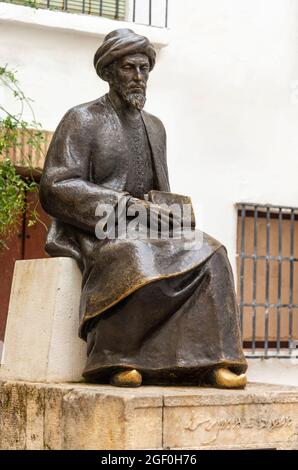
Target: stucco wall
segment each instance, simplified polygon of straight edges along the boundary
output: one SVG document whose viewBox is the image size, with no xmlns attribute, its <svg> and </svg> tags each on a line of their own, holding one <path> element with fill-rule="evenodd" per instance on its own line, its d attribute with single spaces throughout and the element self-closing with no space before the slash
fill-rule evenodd
<svg viewBox="0 0 298 470">
<path fill-rule="evenodd" d="M 298 109 L 292 87 L 298 78 L 297 43 L 297 0 L 233 0 L 191 1 L 183 2 L 185 13 L 179 12 L 179 2 L 172 2 L 171 24 L 173 28 L 169 46 L 161 52 L 160 66 L 152 81 L 158 88 L 158 76 L 162 77 L 163 87 L 154 96 L 151 102 L 152 109 L 157 112 L 159 103 L 164 103 L 160 113 L 167 125 L 169 137 L 169 157 L 173 188 L 178 191 L 191 193 L 199 208 L 198 215 L 205 229 L 227 245 L 231 259 L 235 260 L 236 223 L 234 203 L 240 201 L 298 205 L 298 195 L 296 177 L 298 142 Z"/>
<path fill-rule="evenodd" d="M 150 78 L 147 109 L 162 118 L 166 126 L 168 135 L 168 158 L 173 191 L 190 194 L 197 207 L 197 219 L 202 228 L 226 244 L 232 263 L 235 258 L 236 226 L 235 202 L 243 201 L 298 206 L 297 178 L 298 160 L 298 102 L 295 90 L 298 79 L 297 43 L 298 21 L 298 0 L 183 0 L 169 0 L 170 43 L 159 51 L 157 65 Z M 46 129 L 53 130 L 67 109 L 76 104 L 93 99 L 106 91 L 106 86 L 97 79 L 92 66 L 93 55 L 100 42 L 100 37 L 84 32 L 58 30 L 4 21 L 0 21 L 0 64 L 7 63 L 18 70 L 18 76 L 26 93 L 34 99 L 37 118 Z"/>
</svg>

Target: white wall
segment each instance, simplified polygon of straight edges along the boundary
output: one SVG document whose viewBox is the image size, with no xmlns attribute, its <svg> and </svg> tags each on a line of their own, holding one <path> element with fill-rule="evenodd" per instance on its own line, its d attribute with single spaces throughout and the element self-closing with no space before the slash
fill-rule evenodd
<svg viewBox="0 0 298 470">
<path fill-rule="evenodd" d="M 10 68 L 18 70 L 17 76 L 21 83 L 23 91 L 35 101 L 33 105 L 37 118 L 46 130 L 53 130 L 65 112 L 74 105 L 94 99 L 106 90 L 105 83 L 100 81 L 96 75 L 92 64 L 94 52 L 100 44 L 100 40 L 87 35 L 48 29 L 31 28 L 25 25 L 14 25 L 2 23 L 0 27 L 0 62 L 4 64 L 8 63 Z"/>
<path fill-rule="evenodd" d="M 298 20 L 298 0 L 169 0 L 169 24 L 171 28 L 169 45 L 160 51 L 156 67 L 150 78 L 147 110 L 161 117 L 166 126 L 168 134 L 168 157 L 173 191 L 190 194 L 198 208 L 197 220 L 203 229 L 219 239 L 228 247 L 231 260 L 235 260 L 236 221 L 234 203 L 242 201 L 280 204 L 298 206 L 297 176 L 298 164 L 298 105 L 292 88 L 298 80 L 297 46 Z M 0 26 L 0 63 L 7 63 L 16 68 L 25 92 L 34 99 L 37 117 L 46 129 L 54 129 L 64 112 L 73 105 L 93 99 L 105 92 L 106 88 L 95 75 L 92 64 L 93 55 L 99 44 L 99 38 L 83 33 L 25 26 L 1 21 Z"/>
<path fill-rule="evenodd" d="M 298 168 L 298 106 L 291 100 L 292 84 L 298 79 L 297 16 L 298 1 L 294 0 L 184 0 L 183 5 L 185 13 L 181 10 L 181 1 L 171 1 L 171 13 L 170 24 L 172 28 L 169 46 L 161 51 L 161 61 L 152 79 L 151 109 L 162 117 L 167 126 L 169 139 L 169 159 L 172 186 L 175 191 L 190 193 L 199 206 L 198 220 L 202 220 L 205 230 L 226 243 L 233 261 L 235 257 L 236 225 L 234 203 L 241 201 L 272 203 L 298 206 L 297 172 Z"/>
<path fill-rule="evenodd" d="M 279 358 L 261 359 L 253 358 L 255 359 L 248 359 L 247 377 L 249 382 L 264 383 L 284 385 L 294 386 L 298 387 L 298 358 L 284 359 Z"/>
</svg>

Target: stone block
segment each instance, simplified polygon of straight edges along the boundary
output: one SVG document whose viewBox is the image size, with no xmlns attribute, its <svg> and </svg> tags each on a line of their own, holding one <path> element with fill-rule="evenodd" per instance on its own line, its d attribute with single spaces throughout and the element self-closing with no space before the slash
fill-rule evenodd
<svg viewBox="0 0 298 470">
<path fill-rule="evenodd" d="M 86 344 L 78 338 L 79 314 L 79 308 L 81 288 L 81 274 L 75 261 L 69 258 L 51 258 L 31 260 L 17 261 L 15 265 L 5 337 L 0 372 L 1 379 L 23 380 L 37 382 L 77 382 L 82 380 L 82 372 L 86 358 Z"/>
<path fill-rule="evenodd" d="M 75 384 L 56 384 L 16 382 L 0 382 L 0 401 L 2 409 L 0 416 L 0 449 L 49 449 L 62 450 L 77 449 L 81 450 L 182 449 L 204 450 L 209 449 L 298 449 L 298 387 L 273 385 L 249 384 L 245 390 L 222 390 L 194 387 L 161 387 L 145 386 L 135 389 L 122 389 L 107 385 Z"/>
</svg>

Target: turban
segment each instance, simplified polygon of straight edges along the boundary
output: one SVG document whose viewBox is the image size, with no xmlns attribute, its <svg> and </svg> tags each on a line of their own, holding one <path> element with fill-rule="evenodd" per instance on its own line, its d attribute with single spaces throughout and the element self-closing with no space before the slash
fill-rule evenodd
<svg viewBox="0 0 298 470">
<path fill-rule="evenodd" d="M 137 34 L 133 31 L 129 29 L 118 29 L 110 33 L 105 37 L 103 42 L 96 52 L 94 58 L 94 66 L 98 75 L 102 78 L 102 72 L 104 68 L 113 62 L 126 55 L 140 53 L 147 55 L 150 65 L 150 71 L 152 70 L 155 64 L 156 53 L 153 46 L 146 37 Z"/>
</svg>

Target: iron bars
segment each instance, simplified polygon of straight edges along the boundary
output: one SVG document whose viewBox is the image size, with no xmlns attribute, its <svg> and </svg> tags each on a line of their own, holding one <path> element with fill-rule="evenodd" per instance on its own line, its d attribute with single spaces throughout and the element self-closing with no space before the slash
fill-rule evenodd
<svg viewBox="0 0 298 470">
<path fill-rule="evenodd" d="M 79 13 L 104 17 L 116 20 L 129 21 L 144 24 L 148 26 L 152 26 L 166 28 L 168 27 L 168 0 L 3 0 L 4 2 L 44 9 L 74 13 Z"/>
<path fill-rule="evenodd" d="M 298 212 L 298 208 L 279 206 L 245 203 L 237 204 L 238 216 L 238 242 L 237 253 L 238 285 L 241 331 L 246 355 L 250 357 L 280 357 L 288 358 L 298 356 Z"/>
</svg>

